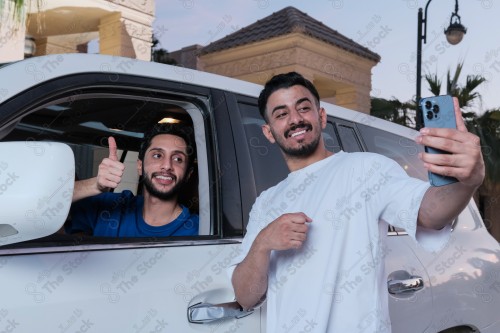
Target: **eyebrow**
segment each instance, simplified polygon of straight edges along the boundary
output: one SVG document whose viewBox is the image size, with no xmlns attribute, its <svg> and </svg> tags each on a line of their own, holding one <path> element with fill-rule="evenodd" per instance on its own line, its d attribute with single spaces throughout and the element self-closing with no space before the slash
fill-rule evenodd
<svg viewBox="0 0 500 333">
<path fill-rule="evenodd" d="M 311 103 L 312 103 L 310 99 L 308 97 L 304 97 L 299 99 L 298 99 L 295 104 L 295 106 L 299 105 L 304 102 L 307 101 Z M 279 105 L 272 109 L 271 115 L 273 115 L 276 111 L 281 110 L 286 108 L 286 105 Z"/>
<path fill-rule="evenodd" d="M 148 150 L 149 152 L 154 151 L 158 151 L 165 152 L 165 149 L 158 147 L 153 147 Z M 175 154 L 181 154 L 185 156 L 187 156 L 187 153 L 181 150 L 173 150 L 172 153 Z"/>
</svg>

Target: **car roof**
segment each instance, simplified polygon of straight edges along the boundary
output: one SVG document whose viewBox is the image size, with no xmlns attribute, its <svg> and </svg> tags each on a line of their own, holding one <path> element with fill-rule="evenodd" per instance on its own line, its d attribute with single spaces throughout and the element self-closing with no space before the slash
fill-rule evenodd
<svg viewBox="0 0 500 333">
<path fill-rule="evenodd" d="M 98 54 L 76 54 L 59 54 L 28 58 L 24 60 L 10 63 L 0 68 L 0 104 L 19 93 L 27 90 L 40 83 L 69 75 L 85 73 L 97 73 L 122 74 L 166 80 L 218 89 L 252 97 L 257 98 L 262 88 L 260 85 L 211 73 L 175 66 L 122 57 Z M 321 104 L 329 115 L 373 127 L 380 128 L 405 137 L 415 137 L 416 131 L 366 114 L 321 101 Z"/>
<path fill-rule="evenodd" d="M 261 89 L 261 86 L 251 83 L 214 74 L 181 67 L 123 57 L 95 54 L 57 54 L 30 58 L 7 65 L 1 69 L 0 84 L 0 89 L 5 89 L 9 92 L 14 93 L 25 90 L 38 83 L 73 74 L 97 72 L 102 73 L 121 74 L 169 80 L 179 82 L 188 83 L 235 92 L 244 92 L 251 96 L 257 96 Z M 8 79 L 15 76 L 16 80 Z M 13 95 L 8 93 L 7 98 Z"/>
</svg>

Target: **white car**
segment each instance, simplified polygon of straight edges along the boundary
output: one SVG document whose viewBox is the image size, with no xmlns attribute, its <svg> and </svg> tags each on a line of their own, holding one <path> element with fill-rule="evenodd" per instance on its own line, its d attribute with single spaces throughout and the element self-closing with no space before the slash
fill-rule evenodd
<svg viewBox="0 0 500 333">
<path fill-rule="evenodd" d="M 269 144 L 260 131 L 261 122 L 256 100 L 261 86 L 202 72 L 130 59 L 98 55 L 54 55 L 33 58 L 3 66 L 0 72 L 0 332 L 253 332 L 265 332 L 265 305 L 250 313 L 240 311 L 225 269 L 238 253 L 251 206 L 260 192 L 282 180 L 288 172 L 278 148 Z M 200 235 L 192 237 L 146 238 L 103 238 L 65 234 L 62 228 L 67 219 L 75 177 L 84 179 L 95 175 L 99 163 L 108 152 L 106 138 L 112 134 L 117 140 L 121 159 L 127 166 L 124 185 L 117 190 L 129 189 L 136 194 L 138 185 L 134 164 L 144 128 L 158 121 L 179 121 L 193 125 L 197 149 L 197 182 L 183 201 L 200 215 Z M 402 230 L 389 229 L 384 258 L 387 272 L 392 326 L 395 333 L 474 332 L 500 333 L 500 247 L 487 231 L 472 200 L 453 225 L 451 238 L 444 249 L 427 253 Z M 368 151 L 380 153 L 398 161 L 411 176 L 427 180 L 427 174 L 417 157 L 421 148 L 414 143 L 415 131 L 364 114 L 323 103 L 328 113 L 328 125 L 324 132 L 327 145 L 333 151 Z M 359 332 L 364 332 L 364 325 L 377 318 L 375 314 L 358 323 Z M 357 283 L 357 278 L 345 281 L 345 289 Z"/>
</svg>

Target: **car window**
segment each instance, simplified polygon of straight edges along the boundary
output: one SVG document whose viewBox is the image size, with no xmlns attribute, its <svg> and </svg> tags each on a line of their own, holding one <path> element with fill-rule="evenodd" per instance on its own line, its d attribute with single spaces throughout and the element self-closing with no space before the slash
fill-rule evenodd
<svg viewBox="0 0 500 333">
<path fill-rule="evenodd" d="M 286 177 L 288 173 L 288 169 L 278 145 L 270 143 L 264 135 L 262 131 L 261 126 L 265 123 L 260 114 L 257 106 L 241 102 L 238 104 L 241 115 L 241 119 L 247 142 L 252 165 L 257 193 L 257 197 L 263 191 L 275 185 Z"/>
<path fill-rule="evenodd" d="M 334 117 L 329 117 L 334 123 L 342 150 L 346 152 L 360 152 L 364 150 L 363 145 L 359 136 L 357 132 L 357 128 L 355 123 L 338 118 Z"/>
<path fill-rule="evenodd" d="M 323 136 L 324 142 L 326 149 L 335 153 L 336 153 L 342 150 L 342 148 L 340 144 L 338 136 L 338 132 L 335 129 L 335 127 L 334 122 L 332 117 L 328 117 L 327 123 L 325 128 L 323 131 Z"/>
<path fill-rule="evenodd" d="M 358 124 L 358 129 L 361 133 L 368 150 L 369 151 L 381 154 L 394 160 L 407 172 L 409 176 L 427 181 L 427 173 L 421 161 L 418 157 L 418 153 L 423 152 L 423 147 L 416 144 L 413 140 L 385 131 L 362 124 Z"/>
<path fill-rule="evenodd" d="M 210 189 L 209 171 L 208 144 L 205 125 L 207 119 L 200 104 L 205 103 L 201 97 L 198 103 L 194 103 L 193 97 L 171 94 L 167 96 L 154 98 L 138 94 L 109 91 L 101 92 L 94 91 L 77 91 L 71 95 L 58 98 L 30 110 L 16 120 L 16 125 L 12 126 L 8 134 L 1 138 L 4 141 L 23 141 L 37 153 L 43 154 L 43 148 L 39 145 L 39 141 L 54 141 L 67 143 L 75 154 L 75 178 L 80 180 L 96 176 L 100 162 L 109 154 L 107 139 L 110 135 L 114 137 L 119 148 L 118 157 L 126 166 L 125 173 L 121 184 L 115 191 L 129 190 L 135 194 L 142 192 L 136 165 L 140 143 L 146 129 L 157 123 L 182 123 L 193 129 L 196 143 L 197 155 L 195 162 L 193 175 L 179 199 L 181 203 L 200 216 L 200 235 L 214 234 L 210 210 L 211 192 L 198 189 Z M 65 232 L 61 228 L 60 235 Z"/>
<path fill-rule="evenodd" d="M 358 124 L 357 127 L 364 138 L 368 151 L 378 153 L 394 160 L 407 172 L 409 176 L 427 181 L 427 172 L 424 168 L 422 163 L 418 157 L 418 153 L 423 151 L 422 146 L 416 144 L 413 140 L 385 131 L 362 124 Z M 403 229 L 390 226 L 388 231 L 394 231 L 400 234 L 407 234 Z"/>
</svg>

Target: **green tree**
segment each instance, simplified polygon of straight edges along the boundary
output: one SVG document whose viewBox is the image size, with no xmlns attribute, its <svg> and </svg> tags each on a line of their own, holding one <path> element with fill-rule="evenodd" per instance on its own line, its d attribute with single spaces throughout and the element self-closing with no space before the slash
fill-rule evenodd
<svg viewBox="0 0 500 333">
<path fill-rule="evenodd" d="M 402 102 L 394 97 L 389 100 L 382 98 L 371 98 L 371 107 L 370 114 L 376 117 L 400 124 L 401 125 L 413 128 L 415 127 L 415 122 L 414 113 L 415 115 L 414 106 L 411 102 Z"/>
<path fill-rule="evenodd" d="M 500 216 L 500 108 L 489 110 L 483 114 L 468 121 L 467 123 L 469 130 L 480 137 L 482 149 L 486 170 L 486 175 L 485 180 L 479 190 L 479 207 L 483 215 L 484 220 L 492 235 L 500 242 L 500 221 L 497 216 Z"/>
<path fill-rule="evenodd" d="M 500 108 L 485 111 L 481 116 L 475 117 L 468 121 L 468 129 L 480 137 L 482 146 L 486 169 L 486 177 L 484 185 L 488 191 L 500 191 Z"/>
<path fill-rule="evenodd" d="M 446 94 L 457 97 L 461 108 L 469 109 L 474 106 L 476 101 L 482 101 L 482 96 L 475 90 L 487 80 L 482 75 L 467 75 L 465 84 L 460 86 L 458 82 L 463 68 L 463 62 L 458 64 L 452 77 L 450 70 L 447 71 L 446 84 Z M 430 92 L 436 96 L 441 94 L 442 81 L 438 79 L 437 74 L 426 74 L 425 78 L 429 86 Z M 467 120 L 476 117 L 476 112 L 463 112 L 463 117 Z"/>
<path fill-rule="evenodd" d="M 173 65 L 177 65 L 177 63 L 175 59 L 171 58 L 169 53 L 166 49 L 160 48 L 158 48 L 158 47 L 160 43 L 159 41 L 153 33 L 152 37 L 151 58 L 152 61 L 161 63 Z"/>
</svg>

